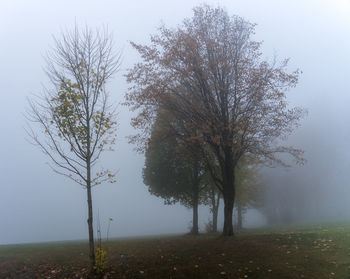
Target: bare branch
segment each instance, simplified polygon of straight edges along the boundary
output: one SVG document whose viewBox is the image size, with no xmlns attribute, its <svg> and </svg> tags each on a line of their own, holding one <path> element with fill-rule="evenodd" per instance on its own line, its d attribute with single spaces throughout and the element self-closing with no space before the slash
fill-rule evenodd
<svg viewBox="0 0 350 279">
<path fill-rule="evenodd" d="M 69 172 L 67 176 L 73 179 L 75 175 L 87 183 L 87 176 L 88 160 L 90 165 L 94 165 L 107 145 L 114 144 L 116 124 L 115 118 L 115 108 L 108 103 L 108 94 L 106 90 L 106 83 L 120 67 L 121 53 L 115 54 L 112 38 L 107 28 L 93 30 L 87 27 L 80 29 L 76 26 L 72 31 L 64 31 L 59 38 L 54 37 L 54 45 L 46 55 L 46 66 L 45 71 L 51 84 L 50 90 L 44 88 L 42 95 L 28 100 L 29 106 L 27 113 L 27 118 L 33 125 L 28 127 L 27 134 L 32 140 L 51 160 L 56 166 Z M 34 124 L 42 129 L 43 133 L 39 135 L 34 129 Z"/>
</svg>

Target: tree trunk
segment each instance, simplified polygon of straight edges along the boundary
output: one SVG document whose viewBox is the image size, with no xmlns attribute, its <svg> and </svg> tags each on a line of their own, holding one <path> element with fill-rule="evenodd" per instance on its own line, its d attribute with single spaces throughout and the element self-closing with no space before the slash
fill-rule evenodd
<svg viewBox="0 0 350 279">
<path fill-rule="evenodd" d="M 95 265 L 95 255 L 94 244 L 93 223 L 93 211 L 92 204 L 91 183 L 91 156 L 90 143 L 91 145 L 90 138 L 90 122 L 88 118 L 87 123 L 87 155 L 86 159 L 87 177 L 87 192 L 88 214 L 88 218 L 87 223 L 88 221 L 89 243 L 89 253 L 90 267 L 92 271 Z M 89 115 L 89 111 L 87 108 L 87 115 Z"/>
<path fill-rule="evenodd" d="M 196 235 L 200 234 L 199 233 L 198 224 L 198 197 L 194 199 L 193 204 L 193 225 L 191 230 L 191 234 Z"/>
<path fill-rule="evenodd" d="M 216 233 L 217 231 L 217 227 L 218 213 L 220 198 L 220 194 L 219 192 L 216 196 L 213 188 L 211 195 L 212 193 L 212 210 L 211 208 L 212 214 L 212 232 Z"/>
<path fill-rule="evenodd" d="M 199 184 L 198 173 L 197 168 L 195 168 L 194 175 L 193 187 L 192 194 L 192 202 L 193 216 L 192 225 L 191 234 L 196 235 L 200 234 L 199 233 L 198 224 L 198 213 L 199 195 Z"/>
<path fill-rule="evenodd" d="M 233 230 L 233 222 L 232 218 L 233 214 L 233 209 L 234 203 L 233 199 L 225 198 L 224 201 L 224 219 L 223 236 L 232 236 L 234 235 Z"/>
<path fill-rule="evenodd" d="M 87 154 L 86 158 L 87 180 L 87 192 L 88 214 L 88 218 L 87 223 L 88 221 L 89 243 L 89 253 L 90 267 L 92 271 L 94 270 L 95 262 L 94 236 L 93 229 L 93 209 L 92 204 L 91 183 L 91 149 L 90 128 L 90 121 L 88 116 L 87 120 L 86 124 L 87 130 Z M 86 108 L 86 115 L 89 116 L 90 115 L 89 111 L 89 107 L 87 103 Z"/>
<path fill-rule="evenodd" d="M 193 215 L 193 219 L 191 233 L 193 235 L 197 235 L 199 234 L 198 223 L 198 212 L 199 196 L 200 188 L 199 190 L 200 185 L 199 170 L 198 161 L 196 157 L 193 163 L 192 183 L 193 184 L 192 189 L 192 199 Z"/>
<path fill-rule="evenodd" d="M 218 214 L 218 210 L 215 208 L 212 213 L 212 232 L 216 233 L 217 231 L 217 222 Z"/>
<path fill-rule="evenodd" d="M 213 232 L 218 232 L 218 218 L 219 212 L 220 200 L 221 196 L 219 192 L 216 198 L 215 211 L 214 209 L 213 216 Z"/>
<path fill-rule="evenodd" d="M 224 155 L 224 159 L 220 163 L 222 178 L 223 183 L 222 183 L 224 203 L 224 219 L 223 236 L 234 236 L 233 229 L 233 213 L 235 194 L 235 165 L 233 159 L 233 154 L 230 146 L 228 144 L 223 151 Z M 225 135 L 223 138 L 228 139 Z"/>
<path fill-rule="evenodd" d="M 93 224 L 93 213 L 92 204 L 91 185 L 90 173 L 91 169 L 89 167 L 88 169 L 88 174 L 87 189 L 87 193 L 88 213 L 88 217 L 87 224 L 88 222 L 89 242 L 89 254 L 90 266 L 92 270 L 95 265 L 95 258 L 94 243 Z"/>
<path fill-rule="evenodd" d="M 241 230 L 242 228 L 243 217 L 242 214 L 243 214 L 241 205 L 239 204 L 241 203 L 237 203 L 237 230 Z"/>
<path fill-rule="evenodd" d="M 225 184 L 224 185 L 223 193 L 224 195 L 224 227 L 222 233 L 225 236 L 233 236 L 233 219 L 232 221 L 234 202 L 235 197 L 234 178 L 234 174 L 232 170 L 232 173 L 227 173 L 227 179 Z"/>
</svg>

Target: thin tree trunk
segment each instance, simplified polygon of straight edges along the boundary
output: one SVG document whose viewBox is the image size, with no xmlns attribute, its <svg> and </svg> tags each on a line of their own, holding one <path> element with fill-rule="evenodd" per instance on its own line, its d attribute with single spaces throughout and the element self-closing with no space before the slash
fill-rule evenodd
<svg viewBox="0 0 350 279">
<path fill-rule="evenodd" d="M 215 191 L 214 194 L 214 202 L 212 212 L 212 232 L 216 233 L 217 231 L 218 212 L 220 200 L 220 193 L 217 194 L 216 201 L 215 200 Z"/>
<path fill-rule="evenodd" d="M 87 120 L 87 124 L 86 122 L 87 132 L 87 155 L 86 159 L 87 175 L 87 191 L 88 213 L 88 220 L 89 242 L 89 253 L 90 267 L 92 271 L 95 265 L 95 254 L 94 243 L 93 222 L 93 211 L 92 204 L 91 183 L 91 151 L 90 146 L 91 148 L 90 129 L 90 121 L 88 117 Z M 86 106 L 86 115 L 89 116 L 89 108 L 87 103 Z"/>
<path fill-rule="evenodd" d="M 192 180 L 193 185 L 192 190 L 192 197 L 193 213 L 193 217 L 191 233 L 193 235 L 197 235 L 199 234 L 198 221 L 198 214 L 199 196 L 200 188 L 199 190 L 200 182 L 198 161 L 196 157 L 193 165 Z"/>
<path fill-rule="evenodd" d="M 220 193 L 216 193 L 214 189 L 214 186 L 212 186 L 210 193 L 211 203 L 212 221 L 212 225 L 211 232 L 212 232 L 216 233 L 217 231 L 218 210 L 219 206 L 220 198 Z"/>
<path fill-rule="evenodd" d="M 198 222 L 198 194 L 197 192 L 197 197 L 194 198 L 193 205 L 193 225 L 192 227 L 191 234 L 196 235 L 200 234 L 199 233 Z"/>
<path fill-rule="evenodd" d="M 197 165 L 195 165 L 194 171 L 192 196 L 193 213 L 193 217 L 192 224 L 191 234 L 196 235 L 200 234 L 199 233 L 198 222 L 198 215 L 199 195 L 199 182 Z"/>
<path fill-rule="evenodd" d="M 212 214 L 212 232 L 216 233 L 217 231 L 217 223 L 218 213 L 216 209 L 213 209 Z"/>
<path fill-rule="evenodd" d="M 242 215 L 242 208 L 239 202 L 237 204 L 237 230 L 241 230 L 242 228 L 242 220 L 243 222 Z"/>
<path fill-rule="evenodd" d="M 90 266 L 92 270 L 95 265 L 95 259 L 94 244 L 93 223 L 93 212 L 92 205 L 91 184 L 91 169 L 90 162 L 88 159 L 87 166 L 87 193 L 88 213 L 88 218 L 87 223 L 88 221 L 89 241 L 89 254 Z"/>
</svg>

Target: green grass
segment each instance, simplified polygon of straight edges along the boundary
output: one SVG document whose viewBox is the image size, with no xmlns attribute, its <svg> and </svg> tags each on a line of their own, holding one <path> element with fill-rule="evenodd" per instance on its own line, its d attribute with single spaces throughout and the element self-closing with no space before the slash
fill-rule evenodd
<svg viewBox="0 0 350 279">
<path fill-rule="evenodd" d="M 117 239 L 104 244 L 104 248 L 107 252 L 108 264 L 106 269 L 105 278 L 260 278 L 294 278 L 336 278 L 343 279 L 350 278 L 350 225 L 333 225 L 293 227 L 243 231 L 232 238 L 224 238 L 217 235 L 202 235 L 198 237 L 188 236 L 170 236 L 141 238 Z M 86 242 L 58 242 L 54 243 L 0 246 L 0 278 L 87 278 L 88 270 L 88 247 Z"/>
</svg>

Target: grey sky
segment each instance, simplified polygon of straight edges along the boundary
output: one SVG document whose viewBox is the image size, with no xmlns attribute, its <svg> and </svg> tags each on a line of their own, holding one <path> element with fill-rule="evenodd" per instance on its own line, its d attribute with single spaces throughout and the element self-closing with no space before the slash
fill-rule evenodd
<svg viewBox="0 0 350 279">
<path fill-rule="evenodd" d="M 1 129 L 0 148 L 1 181 L 0 186 L 0 243 L 8 243 L 87 238 L 85 191 L 79 186 L 61 176 L 54 174 L 45 163 L 48 159 L 25 140 L 25 119 L 23 115 L 26 105 L 26 97 L 40 92 L 42 84 L 48 84 L 43 70 L 44 62 L 43 56 L 52 43 L 52 35 L 59 36 L 60 30 L 70 29 L 76 24 L 94 26 L 107 25 L 114 34 L 116 47 L 124 50 L 122 68 L 108 88 L 116 102 L 122 102 L 127 85 L 122 74 L 139 59 L 137 53 L 129 46 L 128 41 L 148 42 L 149 35 L 156 32 L 156 28 L 162 22 L 169 26 L 180 24 L 183 18 L 191 16 L 193 7 L 204 1 L 186 0 L 171 1 L 165 0 L 126 1 L 112 0 L 38 1 L 0 0 L 0 91 L 0 125 Z M 314 176 L 331 178 L 332 185 L 324 185 L 321 190 L 333 193 L 335 202 L 340 197 L 345 205 L 350 198 L 349 181 L 350 112 L 349 108 L 350 22 L 350 0 L 223 0 L 219 1 L 206 1 L 206 3 L 225 7 L 230 14 L 236 14 L 256 24 L 256 39 L 264 41 L 263 47 L 264 55 L 271 58 L 276 53 L 280 59 L 291 57 L 290 69 L 300 68 L 303 72 L 298 86 L 290 92 L 292 103 L 309 109 L 309 115 L 289 141 L 305 149 L 308 165 L 298 175 L 312 169 Z M 131 115 L 125 107 L 120 106 L 119 113 L 120 128 L 116 151 L 103 157 L 103 165 L 119 170 L 117 183 L 101 185 L 93 190 L 95 214 L 99 208 L 102 226 L 106 226 L 108 217 L 114 217 L 110 235 L 118 236 L 178 232 L 185 231 L 191 218 L 191 212 L 179 206 L 164 206 L 163 201 L 150 195 L 142 182 L 141 172 L 143 165 L 143 157 L 135 153 L 125 138 L 134 132 L 129 125 Z M 201 225 L 208 219 L 208 211 L 202 208 Z"/>
</svg>

